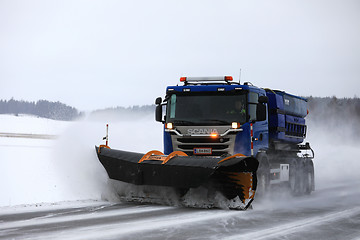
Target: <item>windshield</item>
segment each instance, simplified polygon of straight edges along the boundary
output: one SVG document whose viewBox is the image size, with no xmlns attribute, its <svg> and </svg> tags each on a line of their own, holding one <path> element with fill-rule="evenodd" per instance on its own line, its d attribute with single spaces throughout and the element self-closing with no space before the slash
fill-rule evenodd
<svg viewBox="0 0 360 240">
<path fill-rule="evenodd" d="M 246 93 L 238 94 L 227 94 L 223 92 L 221 93 L 212 93 L 192 95 L 178 94 L 172 94 L 169 99 L 167 107 L 167 122 L 172 122 L 178 125 L 228 125 L 234 122 L 240 122 L 241 124 L 246 122 Z"/>
</svg>

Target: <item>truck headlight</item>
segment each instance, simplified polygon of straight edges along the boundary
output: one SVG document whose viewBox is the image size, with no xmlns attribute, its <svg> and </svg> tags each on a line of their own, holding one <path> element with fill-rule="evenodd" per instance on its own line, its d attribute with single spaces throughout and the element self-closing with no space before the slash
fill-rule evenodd
<svg viewBox="0 0 360 240">
<path fill-rule="evenodd" d="M 170 121 L 169 123 L 166 123 L 165 126 L 166 129 L 173 129 L 173 125 Z"/>
<path fill-rule="evenodd" d="M 233 129 L 237 129 L 240 128 L 240 123 L 236 122 L 232 122 L 232 125 L 231 125 Z"/>
</svg>

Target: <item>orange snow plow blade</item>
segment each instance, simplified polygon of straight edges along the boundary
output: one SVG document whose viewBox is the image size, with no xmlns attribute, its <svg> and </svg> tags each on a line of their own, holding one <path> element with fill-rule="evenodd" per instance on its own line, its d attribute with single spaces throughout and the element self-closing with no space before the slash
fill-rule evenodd
<svg viewBox="0 0 360 240">
<path fill-rule="evenodd" d="M 229 200 L 236 199 L 240 199 L 238 206 L 231 207 L 237 209 L 247 209 L 253 201 L 256 189 L 256 173 L 258 166 L 258 162 L 256 158 L 237 154 L 229 157 L 197 156 L 188 156 L 182 152 L 176 152 L 166 155 L 158 151 L 152 151 L 146 154 L 137 153 L 111 149 L 103 147 L 96 147 L 96 151 L 99 159 L 111 179 L 136 185 L 163 186 L 187 191 L 194 188 L 203 187 L 222 193 Z"/>
</svg>

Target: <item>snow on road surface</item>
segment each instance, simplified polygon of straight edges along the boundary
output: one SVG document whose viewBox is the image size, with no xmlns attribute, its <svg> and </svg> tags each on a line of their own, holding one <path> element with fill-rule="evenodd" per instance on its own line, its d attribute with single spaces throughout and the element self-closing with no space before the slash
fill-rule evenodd
<svg viewBox="0 0 360 240">
<path fill-rule="evenodd" d="M 360 205 L 354 205 L 350 199 L 341 202 L 338 197 L 328 198 L 332 193 L 332 189 L 315 194 L 310 198 L 297 199 L 291 203 L 285 201 L 275 202 L 271 208 L 265 208 L 266 204 L 259 203 L 254 205 L 254 210 L 246 211 L 234 211 L 214 209 L 195 209 L 153 205 L 144 205 L 129 203 L 98 202 L 98 205 L 93 202 L 89 202 L 90 206 L 86 206 L 86 202 L 79 202 L 79 208 L 71 208 L 55 206 L 53 210 L 47 206 L 43 211 L 41 206 L 37 211 L 31 212 L 27 211 L 23 213 L 17 209 L 13 214 L 9 211 L 5 214 L 0 216 L 0 239 L 135 239 L 282 239 L 354 239 L 360 236 L 358 227 L 360 223 Z M 359 199 L 360 194 L 349 194 L 354 199 Z M 324 206 L 322 202 L 329 200 Z"/>
<path fill-rule="evenodd" d="M 312 195 L 294 198 L 285 193 L 273 194 L 254 201 L 253 210 L 243 211 L 234 211 L 218 209 L 198 209 L 159 205 L 127 203 L 115 201 L 105 201 L 101 199 L 111 199 L 111 191 L 108 187 L 106 173 L 97 159 L 94 146 L 102 143 L 102 138 L 105 132 L 105 122 L 86 121 L 72 122 L 62 122 L 26 116 L 16 116 L 0 115 L 0 132 L 6 133 L 56 135 L 57 138 L 41 139 L 43 138 L 0 137 L 0 239 L 184 239 L 360 239 L 360 178 L 358 171 L 360 164 L 358 155 L 359 143 L 346 141 L 337 133 L 328 134 L 316 129 L 316 125 L 309 125 L 308 139 L 315 151 L 316 190 Z M 130 122 L 110 122 L 110 147 L 121 149 L 142 152 L 155 149 L 162 149 L 162 125 L 154 122 L 152 117 Z"/>
</svg>

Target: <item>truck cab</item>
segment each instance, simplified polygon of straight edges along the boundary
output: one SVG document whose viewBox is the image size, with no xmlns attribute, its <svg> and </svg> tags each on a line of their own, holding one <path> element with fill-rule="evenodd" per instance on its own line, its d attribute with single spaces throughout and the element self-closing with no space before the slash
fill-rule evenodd
<svg viewBox="0 0 360 240">
<path fill-rule="evenodd" d="M 156 120 L 164 124 L 164 153 L 169 154 L 175 151 L 180 151 L 188 155 L 221 157 L 239 155 L 255 157 L 259 163 L 259 168 L 257 172 L 258 185 L 262 192 L 267 191 L 270 185 L 278 185 L 289 186 L 293 194 L 308 194 L 314 190 L 314 172 L 313 161 L 314 153 L 309 143 L 302 144 L 306 136 L 305 118 L 308 113 L 307 108 L 307 99 L 289 94 L 282 91 L 259 88 L 249 83 L 234 82 L 231 76 L 224 77 L 180 78 L 183 85 L 171 86 L 167 87 L 165 99 L 156 98 Z"/>
<path fill-rule="evenodd" d="M 265 90 L 248 84 L 242 85 L 233 81 L 232 76 L 196 78 L 183 77 L 179 80 L 184 84 L 181 86 L 168 86 L 166 90 L 166 95 L 164 101 L 160 98 L 156 99 L 157 107 L 156 120 L 164 123 L 164 153 L 169 154 L 174 151 L 180 151 L 184 152 L 188 155 L 203 155 L 221 156 L 239 154 L 256 156 L 257 152 L 261 149 L 267 149 L 269 143 L 268 116 L 266 104 L 268 100 Z"/>
</svg>

